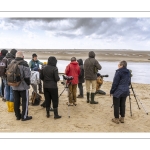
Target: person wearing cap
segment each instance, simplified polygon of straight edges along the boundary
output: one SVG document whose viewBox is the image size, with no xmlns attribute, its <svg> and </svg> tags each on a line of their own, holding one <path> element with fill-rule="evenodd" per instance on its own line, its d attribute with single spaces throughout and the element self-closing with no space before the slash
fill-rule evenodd
<svg viewBox="0 0 150 150">
<path fill-rule="evenodd" d="M 4 91 L 5 87 L 4 84 L 3 77 L 1 77 L 1 81 L 0 90 L 0 96 L 1 96 L 3 101 L 7 101 L 5 99 Z M 2 49 L 0 55 L 1 53 L 0 58 L 0 62 L 1 62 L 8 52 L 8 50 L 4 49 Z"/>
<path fill-rule="evenodd" d="M 5 80 L 3 80 L 5 85 L 4 95 L 5 95 L 7 107 L 8 112 L 14 112 L 14 100 L 13 91 L 12 87 L 7 84 L 7 81 L 6 76 L 2 78 Z M 17 51 L 16 49 L 12 49 L 9 53 L 6 54 L 6 57 L 2 58 L 5 59 L 7 66 L 15 59 Z"/>
<path fill-rule="evenodd" d="M 91 102 L 89 103 L 92 104 L 97 104 L 99 103 L 94 100 L 96 89 L 97 71 L 96 73 L 95 71 L 95 67 L 97 70 L 101 70 L 102 67 L 101 66 L 97 60 L 95 58 L 95 53 L 92 51 L 90 51 L 89 54 L 89 58 L 86 59 L 84 63 L 85 79 L 86 84 L 87 98 L 87 103 Z M 91 97 L 91 101 L 89 100 L 90 96 L 90 87 L 92 84 Z"/>
<path fill-rule="evenodd" d="M 38 60 L 37 56 L 38 55 L 34 53 L 33 55 L 32 53 L 32 59 L 29 63 L 29 67 L 31 70 L 32 71 L 39 71 L 40 73 L 40 65 L 43 65 L 43 63 Z M 40 79 L 40 83 L 38 85 L 39 90 L 39 94 L 44 94 L 42 91 L 42 84 Z M 35 92 L 37 93 L 37 85 L 33 85 L 32 83 L 32 86 Z"/>
<path fill-rule="evenodd" d="M 16 59 L 14 61 L 16 62 L 21 61 L 18 66 L 20 70 L 21 76 L 22 81 L 21 82 L 19 85 L 20 86 L 14 86 L 12 87 L 14 92 L 14 106 L 15 106 L 14 108 L 15 112 L 16 120 L 20 120 L 21 118 L 21 121 L 31 120 L 32 118 L 32 116 L 28 116 L 28 111 L 29 95 L 30 81 L 30 77 L 31 73 L 30 69 L 26 61 L 24 61 L 24 57 L 22 52 L 20 51 L 19 50 L 16 54 Z M 20 110 L 20 103 L 21 105 L 20 101 L 22 98 L 22 113 Z"/>
</svg>

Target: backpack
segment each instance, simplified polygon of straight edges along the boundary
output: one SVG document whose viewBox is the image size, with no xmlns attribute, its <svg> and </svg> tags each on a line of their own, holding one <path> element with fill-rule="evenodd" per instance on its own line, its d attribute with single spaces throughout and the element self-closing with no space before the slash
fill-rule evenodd
<svg viewBox="0 0 150 150">
<path fill-rule="evenodd" d="M 11 63 L 12 59 L 10 58 L 3 58 L 0 62 L 0 77 L 2 77 L 6 76 L 6 74 L 7 66 Z"/>
<path fill-rule="evenodd" d="M 41 100 L 42 97 L 40 95 L 33 91 L 32 94 L 31 98 L 31 102 L 32 106 L 36 106 L 40 104 Z"/>
<path fill-rule="evenodd" d="M 6 73 L 7 77 L 7 84 L 10 86 L 14 86 L 15 87 L 19 86 L 19 85 L 21 82 L 22 81 L 21 76 L 20 70 L 18 66 L 20 65 L 18 64 L 22 62 L 25 60 L 15 61 L 16 60 L 13 61 L 8 65 Z"/>
<path fill-rule="evenodd" d="M 2 59 L 0 62 L 0 77 L 6 76 L 6 75 L 5 72 L 6 74 L 7 63 L 7 59 Z"/>
</svg>

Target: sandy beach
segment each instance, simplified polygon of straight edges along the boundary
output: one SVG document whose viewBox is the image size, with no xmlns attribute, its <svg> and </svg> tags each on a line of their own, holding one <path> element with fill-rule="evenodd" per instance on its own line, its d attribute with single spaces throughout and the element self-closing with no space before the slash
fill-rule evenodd
<svg viewBox="0 0 150 150">
<path fill-rule="evenodd" d="M 24 55 L 26 59 L 28 59 L 32 58 L 32 54 L 35 53 L 38 55 L 39 59 L 48 59 L 49 56 L 54 56 L 59 60 L 70 60 L 73 56 L 77 58 L 77 59 L 82 58 L 84 61 L 88 56 L 88 52 L 90 51 L 94 51 L 96 55 L 96 59 L 99 61 L 119 61 L 124 60 L 128 61 L 141 62 L 149 62 L 150 56 L 150 51 L 142 51 L 124 50 L 103 50 L 91 49 L 87 50 L 79 49 L 74 50 L 72 49 L 68 50 L 70 49 L 59 50 L 59 49 L 54 50 L 50 49 L 51 50 L 42 49 L 36 50 L 38 49 L 17 49 L 23 51 L 24 51 Z"/>
<path fill-rule="evenodd" d="M 120 123 L 119 125 L 112 122 L 111 120 L 113 117 L 113 108 L 111 108 L 112 104 L 112 97 L 109 96 L 109 91 L 111 86 L 111 82 L 104 81 L 104 83 L 101 89 L 108 93 L 105 95 L 96 95 L 95 100 L 99 102 L 97 105 L 93 105 L 86 103 L 86 94 L 83 99 L 77 99 L 77 106 L 70 106 L 68 114 L 68 106 L 66 104 L 67 100 L 68 102 L 67 91 L 65 91 L 59 99 L 59 114 L 62 115 L 62 119 L 54 120 L 54 116 L 53 112 L 50 112 L 50 118 L 46 118 L 46 113 L 45 109 L 40 106 L 32 106 L 30 100 L 29 109 L 29 115 L 33 116 L 32 120 L 24 122 L 16 120 L 14 113 L 7 112 L 6 103 L 0 99 L 0 116 L 1 120 L 0 127 L 0 132 L 150 132 L 150 114 L 147 116 L 139 101 L 138 102 L 141 109 L 140 110 L 131 91 L 131 99 L 133 117 L 130 116 L 130 106 L 129 100 L 127 97 L 126 108 L 126 112 L 125 123 L 123 124 Z M 135 91 L 147 112 L 149 113 L 150 107 L 150 99 L 149 101 L 150 93 L 150 85 L 142 84 L 133 84 L 134 91 Z M 59 95 L 64 88 L 60 81 L 58 84 L 59 90 Z M 44 98 L 42 94 L 42 99 L 41 104 Z M 32 89 L 31 87 L 30 92 L 31 96 Z M 85 84 L 84 86 L 84 94 L 85 92 Z M 70 114 L 70 119 L 67 115 Z"/>
</svg>

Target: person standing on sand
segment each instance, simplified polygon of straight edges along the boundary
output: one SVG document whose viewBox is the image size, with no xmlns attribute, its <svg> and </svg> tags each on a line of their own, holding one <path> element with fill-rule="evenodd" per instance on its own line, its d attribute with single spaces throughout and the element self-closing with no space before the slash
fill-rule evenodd
<svg viewBox="0 0 150 150">
<path fill-rule="evenodd" d="M 112 123 L 113 122 L 117 124 L 119 124 L 119 120 L 122 123 L 124 123 L 125 111 L 125 104 L 127 96 L 129 96 L 129 87 L 131 83 L 131 74 L 129 70 L 127 68 L 127 62 L 125 61 L 121 61 L 118 65 L 118 71 L 117 69 L 113 80 L 112 86 L 110 92 L 110 96 L 113 95 L 113 99 L 114 113 L 114 117 L 116 117 L 112 119 Z M 119 111 L 121 116 L 119 119 Z M 120 111 L 119 109 L 120 107 Z"/>
<path fill-rule="evenodd" d="M 42 65 L 44 64 L 37 59 L 37 54 L 34 53 L 32 56 L 32 60 L 29 62 L 29 66 L 31 69 L 31 71 L 39 71 L 40 73 L 40 65 Z M 42 91 L 42 84 L 40 79 L 40 82 L 38 86 L 39 88 L 39 94 L 44 94 Z M 35 92 L 37 93 L 37 85 L 31 84 Z"/>
<path fill-rule="evenodd" d="M 71 63 L 67 66 L 65 70 L 65 74 L 68 76 L 73 76 L 73 80 L 72 80 L 70 85 L 69 83 L 69 92 L 70 90 L 69 95 L 69 105 L 71 106 L 76 105 L 76 96 L 77 90 L 78 78 L 80 74 L 80 68 L 78 62 L 77 62 L 75 57 L 72 57 L 71 59 Z M 68 82 L 70 82 L 69 80 Z"/>
<path fill-rule="evenodd" d="M 80 74 L 78 78 L 79 84 L 78 82 L 79 94 L 77 98 L 83 98 L 84 96 L 83 91 L 83 87 L 82 83 L 84 83 L 84 74 L 83 61 L 82 59 L 78 59 L 77 61 L 80 67 Z"/>
<path fill-rule="evenodd" d="M 32 116 L 28 116 L 28 110 L 29 96 L 30 80 L 30 78 L 31 74 L 30 69 L 26 61 L 24 61 L 24 57 L 22 52 L 20 51 L 19 50 L 16 54 L 16 59 L 13 61 L 16 62 L 21 61 L 18 66 L 19 70 L 20 68 L 21 78 L 22 80 L 18 87 L 12 87 L 14 92 L 14 108 L 15 112 L 16 120 L 20 120 L 21 119 L 22 121 L 31 120 L 32 118 Z M 22 100 L 22 114 L 20 111 L 20 97 Z"/>
<path fill-rule="evenodd" d="M 51 100 L 53 103 L 54 115 L 54 119 L 58 119 L 62 117 L 58 115 L 58 90 L 57 83 L 60 79 L 58 73 L 58 68 L 56 67 L 57 61 L 55 57 L 52 56 L 48 58 L 48 62 L 47 66 L 46 66 L 41 70 L 40 79 L 43 80 L 44 92 L 44 96 L 45 98 L 47 118 L 51 117 L 50 116 L 50 112 Z"/>
<path fill-rule="evenodd" d="M 97 60 L 95 58 L 95 53 L 92 51 L 90 51 L 89 54 L 89 58 L 86 59 L 84 63 L 85 78 L 86 82 L 87 99 L 87 103 L 91 102 L 89 103 L 91 104 L 98 104 L 98 102 L 94 101 L 95 91 L 96 93 L 97 77 L 97 72 L 95 72 L 95 67 L 97 70 L 101 70 L 102 67 L 101 66 Z M 92 85 L 91 97 L 91 101 L 89 100 L 90 94 L 90 86 Z"/>
</svg>

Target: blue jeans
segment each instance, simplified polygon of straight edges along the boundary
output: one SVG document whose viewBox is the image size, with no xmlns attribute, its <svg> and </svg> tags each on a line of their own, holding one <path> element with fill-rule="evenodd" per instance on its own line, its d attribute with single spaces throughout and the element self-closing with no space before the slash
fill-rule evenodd
<svg viewBox="0 0 150 150">
<path fill-rule="evenodd" d="M 4 98 L 8 101 L 14 102 L 13 90 L 11 86 L 8 85 L 6 79 L 4 79 L 5 88 L 4 91 Z"/>
</svg>

